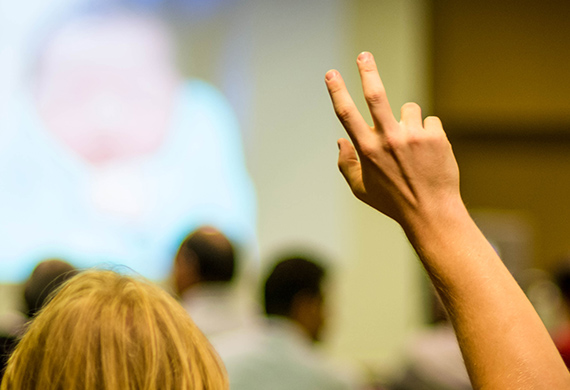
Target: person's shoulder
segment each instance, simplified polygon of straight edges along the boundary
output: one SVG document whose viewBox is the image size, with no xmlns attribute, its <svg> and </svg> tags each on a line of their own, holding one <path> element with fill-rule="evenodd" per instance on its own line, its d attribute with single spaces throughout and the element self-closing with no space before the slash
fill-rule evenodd
<svg viewBox="0 0 570 390">
<path fill-rule="evenodd" d="M 211 342 L 224 362 L 228 362 L 230 363 L 244 361 L 244 357 L 252 356 L 258 353 L 261 347 L 265 344 L 266 334 L 263 328 L 256 325 L 250 325 L 252 326 L 243 327 L 239 329 L 216 336 L 211 339 Z"/>
<path fill-rule="evenodd" d="M 358 370 L 358 368 L 349 363 L 340 361 L 330 357 L 330 356 L 318 353 L 318 360 L 315 360 L 315 367 L 318 367 L 322 378 L 321 380 L 327 383 L 327 389 L 335 389 L 342 390 L 359 389 L 363 388 L 365 383 L 364 374 Z"/>
</svg>

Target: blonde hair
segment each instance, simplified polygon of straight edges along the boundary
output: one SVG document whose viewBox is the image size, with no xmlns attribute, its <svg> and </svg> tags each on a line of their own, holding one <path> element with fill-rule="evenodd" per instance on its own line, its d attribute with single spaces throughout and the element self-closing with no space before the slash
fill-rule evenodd
<svg viewBox="0 0 570 390">
<path fill-rule="evenodd" d="M 224 367 L 215 351 L 181 306 L 163 290 L 149 282 L 110 271 L 86 271 L 69 280 L 37 316 L 11 356 L 0 389 L 5 390 L 57 389 L 110 390 L 156 390 L 160 389 L 193 390 L 229 389 L 227 377 Z"/>
</svg>

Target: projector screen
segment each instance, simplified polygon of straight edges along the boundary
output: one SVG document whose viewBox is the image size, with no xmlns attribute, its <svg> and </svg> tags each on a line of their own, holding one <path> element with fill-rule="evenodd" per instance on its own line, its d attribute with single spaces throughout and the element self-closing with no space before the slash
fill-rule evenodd
<svg viewBox="0 0 570 390">
<path fill-rule="evenodd" d="M 177 21 L 169 19 L 160 2 L 130 2 L 128 6 L 86 4 L 82 1 L 61 0 L 50 2 L 0 0 L 3 10 L 0 14 L 0 80 L 3 86 L 0 96 L 0 271 L 0 282 L 17 282 L 25 279 L 38 261 L 48 258 L 62 258 L 81 268 L 99 265 L 125 266 L 154 280 L 166 278 L 170 270 L 174 253 L 185 236 L 200 225 L 211 225 L 225 232 L 236 244 L 248 247 L 256 244 L 256 204 L 254 190 L 245 165 L 239 120 L 224 91 L 213 83 L 192 78 L 192 70 L 181 65 L 178 41 L 172 33 Z M 212 17 L 226 2 L 172 2 L 171 6 L 192 6 L 194 20 Z M 243 108 L 246 94 L 238 98 Z"/>
</svg>

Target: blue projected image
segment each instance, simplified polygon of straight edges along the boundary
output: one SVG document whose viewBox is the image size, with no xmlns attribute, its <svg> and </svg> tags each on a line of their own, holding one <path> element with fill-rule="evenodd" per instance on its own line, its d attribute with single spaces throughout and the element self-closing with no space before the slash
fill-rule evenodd
<svg viewBox="0 0 570 390">
<path fill-rule="evenodd" d="M 135 5 L 138 7 L 144 7 L 154 9 L 166 8 L 171 10 L 175 10 L 178 12 L 183 12 L 190 13 L 194 16 L 198 15 L 202 17 L 206 17 L 219 10 L 232 4 L 238 2 L 235 0 L 121 0 L 122 3 L 126 5 Z"/>
<path fill-rule="evenodd" d="M 255 242 L 255 193 L 244 162 L 239 126 L 232 109 L 222 94 L 207 82 L 184 79 L 176 65 L 174 45 L 164 24 L 152 16 L 123 11 L 112 12 L 81 14 L 67 20 L 47 37 L 34 61 L 33 74 L 26 89 L 22 91 L 10 123 L 11 133 L 0 157 L 0 271 L 0 281 L 17 281 L 25 279 L 37 261 L 50 257 L 61 257 L 81 268 L 101 264 L 123 264 L 152 279 L 165 278 L 170 269 L 174 252 L 186 234 L 203 224 L 214 225 L 239 244 L 250 245 Z"/>
</svg>

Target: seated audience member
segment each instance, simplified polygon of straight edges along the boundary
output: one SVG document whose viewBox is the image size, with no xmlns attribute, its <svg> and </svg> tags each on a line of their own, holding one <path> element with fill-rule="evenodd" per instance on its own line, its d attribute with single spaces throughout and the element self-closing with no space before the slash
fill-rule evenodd
<svg viewBox="0 0 570 390">
<path fill-rule="evenodd" d="M 27 318 L 33 318 L 45 303 L 51 292 L 55 290 L 64 282 L 76 274 L 77 272 L 72 265 L 62 260 L 56 259 L 49 259 L 38 263 L 32 272 L 24 287 L 24 296 L 26 315 Z M 9 331 L 0 332 L 0 380 L 2 376 L 9 357 L 16 344 L 18 337 L 26 330 L 25 317 L 19 316 L 14 316 L 15 322 Z"/>
<path fill-rule="evenodd" d="M 2 390 L 103 389 L 111 390 L 136 389 L 156 390 L 161 389 L 183 390 L 228 389 L 228 384 L 224 368 L 213 348 L 177 302 L 160 288 L 146 281 L 108 271 L 86 271 L 69 280 L 37 316 L 19 343 L 9 361 L 1 387 Z"/>
<path fill-rule="evenodd" d="M 77 270 L 70 264 L 60 259 L 49 259 L 39 263 L 34 269 L 28 280 L 26 281 L 24 291 L 24 297 L 26 305 L 26 315 L 30 318 L 34 317 L 37 313 L 44 305 L 47 299 L 53 291 L 57 289 L 61 284 L 77 274 Z"/>
<path fill-rule="evenodd" d="M 540 318 L 520 288 L 471 218 L 460 196 L 458 167 L 440 120 L 436 117 L 423 118 L 418 104 L 408 103 L 402 107 L 400 121 L 396 120 L 391 109 L 373 57 L 369 52 L 363 52 L 357 58 L 364 96 L 372 116 L 373 126 L 368 125 L 357 109 L 338 71 L 332 69 L 325 74 L 325 81 L 336 113 L 352 142 L 339 138 L 339 168 L 356 197 L 399 223 L 413 246 L 443 301 L 455 330 L 473 387 L 479 389 L 570 389 L 570 375 Z"/>
<path fill-rule="evenodd" d="M 325 389 L 347 389 L 360 388 L 349 373 L 330 363 L 316 351 L 314 343 L 320 340 L 322 330 L 325 323 L 325 306 L 322 286 L 325 276 L 325 269 L 311 260 L 301 257 L 290 257 L 278 262 L 267 278 L 264 287 L 264 304 L 268 320 L 266 326 L 258 328 L 256 333 L 244 334 L 241 339 L 235 338 L 234 348 L 231 353 L 222 353 L 229 377 L 231 390 L 282 389 L 310 390 Z"/>
<path fill-rule="evenodd" d="M 322 331 L 325 321 L 325 306 L 323 292 L 323 284 L 326 273 L 324 267 L 304 257 L 290 257 L 278 262 L 267 278 L 264 287 L 264 305 L 267 316 L 274 322 L 292 323 L 302 331 L 304 335 L 314 342 L 320 341 Z"/>
<path fill-rule="evenodd" d="M 174 285 L 184 307 L 204 334 L 210 338 L 240 329 L 248 323 L 250 317 L 237 296 L 233 283 L 236 272 L 236 257 L 233 245 L 221 232 L 211 227 L 201 227 L 184 239 L 175 257 L 173 271 Z"/>
</svg>

